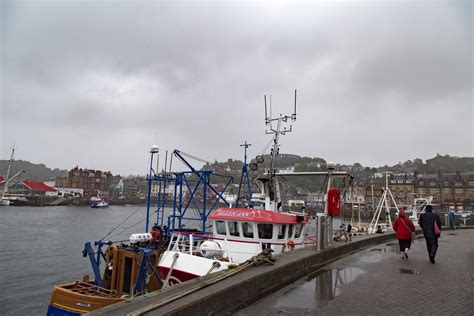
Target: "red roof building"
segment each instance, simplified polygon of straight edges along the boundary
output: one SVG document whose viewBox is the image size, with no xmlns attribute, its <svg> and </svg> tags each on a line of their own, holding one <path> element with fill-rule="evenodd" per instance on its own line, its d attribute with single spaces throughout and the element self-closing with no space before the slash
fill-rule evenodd
<svg viewBox="0 0 474 316">
<path fill-rule="evenodd" d="M 21 181 L 26 187 L 33 191 L 56 191 L 55 189 L 46 185 L 42 182 L 36 182 L 29 180 L 25 180 Z"/>
<path fill-rule="evenodd" d="M 46 192 L 53 192 L 57 190 L 53 188 L 46 185 L 42 182 L 38 182 L 29 180 L 23 180 L 9 187 L 9 193 L 14 194 L 20 194 L 26 196 L 41 196 L 45 195 Z"/>
</svg>

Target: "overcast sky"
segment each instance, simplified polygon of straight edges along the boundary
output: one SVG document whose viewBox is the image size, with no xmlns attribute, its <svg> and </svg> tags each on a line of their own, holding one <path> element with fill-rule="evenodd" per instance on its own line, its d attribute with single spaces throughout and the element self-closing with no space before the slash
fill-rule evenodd
<svg viewBox="0 0 474 316">
<path fill-rule="evenodd" d="M 7 159 L 12 145 L 17 147 L 16 158 L 66 169 L 76 166 L 108 170 L 116 174 L 143 174 L 147 172 L 150 146 L 156 143 L 162 152 L 176 148 L 210 161 L 243 158 L 241 144 L 245 141 L 251 142 L 250 156 L 261 154 L 270 139 L 265 133 L 263 94 L 272 95 L 273 114 L 292 114 L 294 89 L 298 89 L 297 121 L 293 123 L 293 132 L 281 138 L 281 152 L 321 158 L 337 162 L 378 166 L 416 158 L 428 159 L 439 153 L 461 156 L 474 156 L 473 125 L 473 7 L 471 1 L 382 1 L 316 2 L 136 1 L 9 1 L 1 0 L 1 56 L 0 159 Z"/>
</svg>

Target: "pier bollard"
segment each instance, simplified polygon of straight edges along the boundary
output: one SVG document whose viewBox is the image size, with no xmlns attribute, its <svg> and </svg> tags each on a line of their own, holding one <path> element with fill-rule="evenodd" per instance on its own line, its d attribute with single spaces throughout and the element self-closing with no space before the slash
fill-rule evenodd
<svg viewBox="0 0 474 316">
<path fill-rule="evenodd" d="M 317 250 L 320 251 L 326 248 L 327 248 L 327 235 L 328 237 L 327 230 L 327 218 L 324 213 L 318 213 L 316 214 L 317 218 Z"/>
</svg>

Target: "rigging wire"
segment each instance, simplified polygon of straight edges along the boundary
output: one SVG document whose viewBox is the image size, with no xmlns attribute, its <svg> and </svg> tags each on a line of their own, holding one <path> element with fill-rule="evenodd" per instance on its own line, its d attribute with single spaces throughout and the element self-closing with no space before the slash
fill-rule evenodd
<svg viewBox="0 0 474 316">
<path fill-rule="evenodd" d="M 136 222 L 130 226 L 124 227 L 125 228 L 113 235 L 118 235 L 128 230 L 137 226 L 138 225 L 143 223 L 147 219 L 140 219 L 140 220 Z M 153 218 L 152 217 L 156 212 L 156 211 L 152 213 L 151 213 L 149 217 L 149 218 Z"/>
<path fill-rule="evenodd" d="M 131 214 L 120 223 L 116 226 L 108 233 L 103 237 L 99 240 L 101 241 L 103 240 L 111 234 L 119 227 L 134 215 L 137 211 L 141 209 L 143 207 L 139 206 L 141 207 L 137 207 L 133 213 Z"/>
<path fill-rule="evenodd" d="M 329 175 L 327 173 L 323 182 L 319 193 L 322 194 L 323 191 L 326 184 L 328 180 Z"/>
<path fill-rule="evenodd" d="M 186 156 L 187 157 L 206 164 L 210 164 L 210 162 L 206 160 L 190 154 L 186 153 L 182 151 L 179 151 L 179 152 L 182 156 Z"/>
<path fill-rule="evenodd" d="M 262 152 L 262 154 L 263 156 L 268 149 L 269 147 L 273 142 L 274 140 L 272 137 L 266 146 L 265 146 Z"/>
</svg>

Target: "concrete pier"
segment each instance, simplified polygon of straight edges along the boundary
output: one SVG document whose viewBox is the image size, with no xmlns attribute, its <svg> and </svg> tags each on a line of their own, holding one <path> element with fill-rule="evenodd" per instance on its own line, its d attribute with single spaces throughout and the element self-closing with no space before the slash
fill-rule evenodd
<svg viewBox="0 0 474 316">
<path fill-rule="evenodd" d="M 440 241 L 435 265 L 429 262 L 424 238 L 418 239 L 411 247 L 408 260 L 399 257 L 396 240 L 377 245 L 345 257 L 326 266 L 314 274 L 301 279 L 272 294 L 255 304 L 237 312 L 236 315 L 286 315 L 290 314 L 305 315 L 474 315 L 474 230 L 443 231 Z"/>
</svg>

